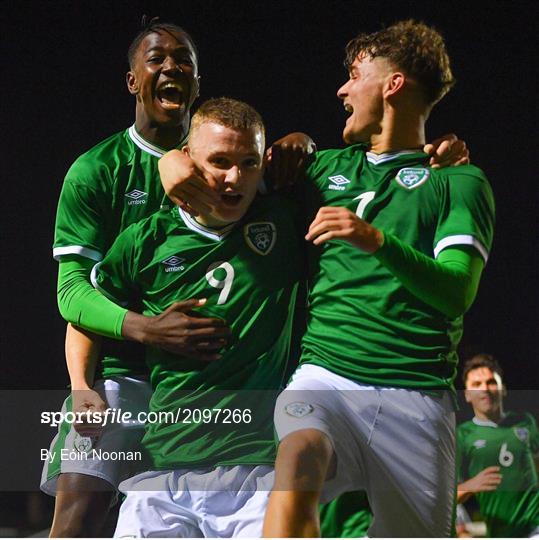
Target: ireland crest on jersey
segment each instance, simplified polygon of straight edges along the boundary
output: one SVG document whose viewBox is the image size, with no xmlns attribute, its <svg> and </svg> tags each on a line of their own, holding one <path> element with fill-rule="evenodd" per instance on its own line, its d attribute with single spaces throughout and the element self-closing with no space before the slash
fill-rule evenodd
<svg viewBox="0 0 539 540">
<path fill-rule="evenodd" d="M 276 241 L 277 232 L 274 224 L 270 222 L 259 222 L 257 223 L 249 223 L 244 228 L 244 236 L 247 244 L 252 250 L 261 255 L 266 255 L 270 253 Z"/>
<path fill-rule="evenodd" d="M 517 438 L 521 441 L 525 443 L 528 441 L 529 437 L 529 431 L 527 428 L 521 427 L 514 427 L 514 432 Z"/>
<path fill-rule="evenodd" d="M 400 185 L 408 189 L 413 189 L 419 186 L 425 182 L 428 178 L 430 174 L 429 170 L 425 168 L 402 168 L 397 174 L 395 178 Z"/>
</svg>

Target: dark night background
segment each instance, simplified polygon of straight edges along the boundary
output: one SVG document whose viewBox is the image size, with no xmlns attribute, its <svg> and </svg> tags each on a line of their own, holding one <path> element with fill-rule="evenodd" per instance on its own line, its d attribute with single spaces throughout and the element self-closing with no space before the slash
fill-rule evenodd
<svg viewBox="0 0 539 540">
<path fill-rule="evenodd" d="M 428 125 L 428 140 L 453 131 L 471 148 L 472 161 L 488 174 L 497 201 L 497 222 L 494 246 L 475 304 L 467 315 L 461 355 L 482 351 L 492 352 L 504 363 L 508 388 L 532 391 L 538 388 L 539 374 L 536 364 L 537 304 L 536 283 L 537 247 L 537 180 L 532 171 L 536 138 L 535 61 L 537 42 L 532 27 L 532 1 L 447 2 L 443 1 L 278 1 L 171 0 L 167 2 L 119 1 L 92 1 L 18 2 L 6 0 L 2 3 L 3 111 L 2 262 L 3 303 L 1 335 L 2 389 L 62 389 L 68 382 L 63 355 L 64 324 L 57 311 L 55 298 L 56 266 L 51 253 L 56 203 L 64 175 L 75 158 L 102 139 L 134 123 L 134 101 L 125 88 L 126 49 L 138 29 L 143 12 L 179 23 L 192 33 L 200 51 L 201 99 L 225 95 L 245 100 L 261 111 L 268 127 L 268 142 L 297 129 L 311 134 L 321 149 L 341 145 L 340 134 L 346 115 L 335 93 L 346 77 L 342 62 L 344 43 L 360 31 L 371 31 L 402 18 L 418 18 L 438 28 L 445 37 L 458 84 L 435 109 Z"/>
</svg>

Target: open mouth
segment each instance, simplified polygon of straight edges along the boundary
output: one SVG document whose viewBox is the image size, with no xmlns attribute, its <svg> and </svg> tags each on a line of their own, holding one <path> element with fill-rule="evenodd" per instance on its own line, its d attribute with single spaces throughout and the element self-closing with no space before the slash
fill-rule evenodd
<svg viewBox="0 0 539 540">
<path fill-rule="evenodd" d="M 243 197 L 244 196 L 238 193 L 224 193 L 222 194 L 221 195 L 221 200 L 224 204 L 226 206 L 231 207 L 235 207 L 239 205 Z"/>
<path fill-rule="evenodd" d="M 182 107 L 185 101 L 183 96 L 184 90 L 182 86 L 177 82 L 167 82 L 158 88 L 157 92 L 157 96 L 163 108 L 170 110 L 174 110 Z"/>
<path fill-rule="evenodd" d="M 347 113 L 352 114 L 353 112 L 353 107 L 349 104 L 344 104 L 344 108 Z"/>
</svg>

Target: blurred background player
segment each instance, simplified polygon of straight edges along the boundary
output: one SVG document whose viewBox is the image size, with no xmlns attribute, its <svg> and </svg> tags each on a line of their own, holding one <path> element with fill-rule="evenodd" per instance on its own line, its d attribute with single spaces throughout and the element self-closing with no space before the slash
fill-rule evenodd
<svg viewBox="0 0 539 540">
<path fill-rule="evenodd" d="M 104 343 L 100 370 L 94 385 L 98 349 L 93 346 L 95 338 L 89 331 L 118 340 L 132 340 L 205 361 L 216 360 L 229 332 L 222 321 L 214 318 L 199 318 L 190 310 L 199 304 L 195 298 L 176 303 L 159 315 L 148 317 L 118 306 L 94 290 L 90 282 L 90 271 L 94 264 L 102 259 L 119 233 L 128 226 L 159 210 L 167 201 L 159 179 L 157 160 L 168 149 L 179 147 L 185 143 L 190 123 L 190 109 L 199 92 L 198 60 L 196 47 L 191 37 L 180 27 L 153 19 L 145 23 L 129 47 L 128 56 L 130 69 L 126 79 L 129 92 L 136 97 L 135 124 L 125 131 L 110 137 L 77 159 L 66 176 L 58 206 L 53 255 L 59 261 L 58 302 L 63 318 L 78 327 L 69 325 L 66 337 L 66 354 L 72 393 L 63 407 L 77 411 L 103 411 L 108 407 L 130 407 L 133 412 L 146 410 L 150 392 L 142 348 L 109 339 Z M 82 424 L 75 429 L 64 423 L 50 447 L 56 458 L 45 464 L 42 477 L 42 490 L 57 497 L 51 536 L 94 536 L 99 535 L 120 480 L 133 474 L 133 463 L 105 462 L 96 459 L 61 461 L 60 449 L 89 450 L 93 448 L 108 450 L 137 449 L 143 426 L 110 426 L 101 434 L 100 426 Z M 293 168 L 314 143 L 304 134 L 292 134 L 277 142 L 270 151 L 279 156 L 281 150 L 287 158 L 278 160 L 281 168 L 274 173 L 277 179 L 286 166 Z M 216 201 L 214 192 L 208 190 L 199 194 L 208 205 Z"/>
<path fill-rule="evenodd" d="M 474 413 L 474 418 L 459 425 L 457 443 L 459 459 L 459 478 L 464 479 L 458 486 L 458 502 L 463 503 L 472 496 L 476 496 L 480 511 L 487 524 L 487 537 L 539 537 L 539 498 L 537 468 L 539 461 L 539 434 L 533 414 L 504 411 L 503 402 L 505 391 L 502 379 L 502 370 L 496 359 L 488 354 L 479 354 L 466 361 L 463 367 L 463 378 L 466 402 L 470 404 Z"/>
</svg>

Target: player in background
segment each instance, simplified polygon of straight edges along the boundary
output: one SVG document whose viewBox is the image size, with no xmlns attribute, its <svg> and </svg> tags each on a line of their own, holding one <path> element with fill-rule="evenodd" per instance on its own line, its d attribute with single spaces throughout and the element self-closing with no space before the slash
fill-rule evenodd
<svg viewBox="0 0 539 540">
<path fill-rule="evenodd" d="M 53 254 L 59 262 L 58 303 L 62 316 L 76 327 L 69 324 L 66 336 L 66 356 L 73 394 L 63 406 L 76 411 L 103 411 L 108 407 L 130 407 L 134 413 L 145 410 L 151 392 L 142 347 L 127 342 L 132 341 L 161 348 L 206 362 L 220 358 L 219 350 L 225 344 L 229 331 L 222 320 L 197 316 L 191 309 L 199 304 L 198 299 L 183 299 L 159 314 L 144 316 L 116 305 L 94 290 L 90 282 L 90 271 L 94 264 L 102 259 L 119 233 L 131 224 L 157 211 L 168 202 L 160 182 L 157 166 L 158 158 L 171 148 L 181 147 L 185 143 L 190 123 L 190 109 L 199 92 L 198 59 L 196 47 L 191 37 L 179 26 L 154 20 L 147 22 L 130 45 L 128 55 L 130 69 L 126 79 L 128 90 L 136 98 L 135 123 L 129 129 L 108 138 L 78 158 L 67 173 L 58 205 Z M 136 449 L 142 432 L 142 425 L 124 429 L 119 425 L 111 426 L 101 434 L 100 426 L 79 424 L 76 430 L 64 423 L 50 447 L 57 458 L 44 464 L 42 490 L 57 497 L 51 536 L 99 536 L 120 480 L 133 474 L 132 463 L 106 462 L 99 460 L 60 460 L 61 448 L 80 450 L 92 448 L 106 450 Z M 269 152 L 278 157 L 279 166 L 273 175 L 281 182 L 312 147 L 312 141 L 304 134 L 296 133 L 279 140 Z M 93 346 L 95 338 L 91 332 L 114 339 L 104 341 L 100 370 L 96 376 L 97 348 Z M 213 191 L 201 189 L 198 194 L 209 206 L 217 201 Z"/>
<path fill-rule="evenodd" d="M 306 238 L 311 243 L 308 323 L 302 346 L 301 364 L 287 389 L 276 402 L 275 423 L 280 442 L 276 464 L 276 477 L 266 516 L 263 534 L 270 537 L 318 536 L 318 503 L 350 490 L 366 490 L 374 517 L 369 536 L 396 536 L 445 537 L 451 534 L 455 478 L 455 421 L 453 397 L 457 359 L 456 348 L 462 332 L 462 316 L 472 303 L 493 240 L 494 204 L 490 187 L 482 172 L 474 166 L 454 167 L 439 171 L 428 167 L 428 156 L 420 151 L 424 144 L 424 125 L 433 107 L 454 84 L 442 37 L 427 25 L 405 20 L 373 34 L 358 36 L 347 45 L 348 80 L 337 93 L 349 115 L 342 135 L 349 148 L 319 152 L 306 172 L 305 188 L 313 188 L 306 202 L 313 216 Z"/>
<path fill-rule="evenodd" d="M 471 404 L 475 418 L 459 425 L 457 431 L 457 445 L 459 460 L 459 477 L 466 480 L 458 484 L 457 501 L 461 503 L 476 495 L 480 511 L 487 524 L 487 537 L 539 537 L 539 498 L 537 468 L 539 460 L 539 434 L 533 414 L 504 411 L 503 402 L 505 391 L 502 379 L 502 370 L 494 357 L 488 354 L 479 354 L 466 361 L 463 367 L 463 378 L 466 402 Z"/>
<path fill-rule="evenodd" d="M 225 319 L 231 328 L 231 339 L 220 360 L 208 364 L 148 346 L 146 356 L 151 373 L 153 393 L 149 411 L 162 419 L 148 424 L 142 443 L 150 461 L 150 469 L 120 484 L 127 497 L 122 506 L 115 535 L 121 537 L 260 537 L 266 503 L 272 485 L 275 450 L 272 420 L 275 398 L 285 382 L 297 290 L 302 271 L 303 251 L 295 220 L 296 210 L 284 199 L 275 195 L 256 196 L 264 165 L 264 126 L 258 113 L 247 104 L 223 97 L 204 102 L 193 116 L 188 145 L 182 150 L 191 160 L 196 173 L 215 189 L 220 201 L 211 211 L 198 213 L 196 219 L 178 207 L 152 215 L 122 232 L 92 276 L 97 289 L 120 303 L 135 299 L 141 301 L 144 315 L 156 315 L 181 298 L 206 298 L 198 310 L 204 317 Z M 275 271 L 286 259 L 286 272 Z M 164 413 L 174 416 L 163 420 Z"/>
</svg>

